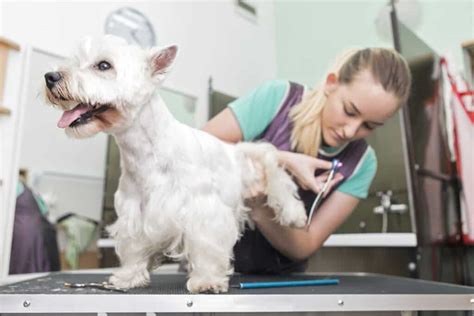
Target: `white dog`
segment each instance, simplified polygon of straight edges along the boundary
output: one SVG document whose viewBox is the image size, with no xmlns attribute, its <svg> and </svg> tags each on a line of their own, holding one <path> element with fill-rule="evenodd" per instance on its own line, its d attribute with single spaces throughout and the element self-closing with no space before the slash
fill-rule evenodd
<svg viewBox="0 0 474 316">
<path fill-rule="evenodd" d="M 121 262 L 121 268 L 111 276 L 110 282 L 119 288 L 145 287 L 149 282 L 149 270 L 156 267 L 164 256 L 187 259 L 189 264 L 187 288 L 190 292 L 227 292 L 234 245 L 240 236 L 248 218 L 249 209 L 244 206 L 243 194 L 256 178 L 255 161 L 263 167 L 266 180 L 267 204 L 275 210 L 275 220 L 284 225 L 305 226 L 306 216 L 303 204 L 297 197 L 297 189 L 290 177 L 277 163 L 276 150 L 272 145 L 244 143 L 233 145 L 227 144 L 208 134 L 180 123 L 171 115 L 157 91 L 157 87 L 175 58 L 177 46 L 144 50 L 111 35 L 97 40 L 88 39 L 84 41 L 76 55 L 56 71 L 45 74 L 47 101 L 65 111 L 57 124 L 73 137 L 89 137 L 101 131 L 112 133 L 120 149 L 121 176 L 114 203 L 119 219 L 107 229 L 116 242 L 116 250 Z"/>
</svg>

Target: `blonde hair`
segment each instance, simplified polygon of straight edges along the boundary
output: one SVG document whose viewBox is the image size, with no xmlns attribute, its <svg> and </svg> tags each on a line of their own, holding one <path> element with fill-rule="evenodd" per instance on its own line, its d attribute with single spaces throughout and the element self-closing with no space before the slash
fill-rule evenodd
<svg viewBox="0 0 474 316">
<path fill-rule="evenodd" d="M 405 103 L 408 97 L 411 84 L 411 77 L 408 65 L 403 57 L 394 50 L 385 48 L 368 48 L 364 49 L 352 49 L 347 51 L 339 57 L 334 65 L 329 69 L 328 73 L 336 73 L 339 83 L 344 84 L 350 84 L 356 75 L 362 71 L 368 69 L 376 80 L 382 85 L 385 91 L 393 93 L 398 99 L 400 104 Z M 291 146 L 293 150 L 312 156 L 316 156 L 322 140 L 321 121 L 322 114 L 327 98 L 324 91 L 321 86 L 305 94 L 301 102 L 293 107 L 289 114 L 293 127 L 291 137 Z"/>
</svg>

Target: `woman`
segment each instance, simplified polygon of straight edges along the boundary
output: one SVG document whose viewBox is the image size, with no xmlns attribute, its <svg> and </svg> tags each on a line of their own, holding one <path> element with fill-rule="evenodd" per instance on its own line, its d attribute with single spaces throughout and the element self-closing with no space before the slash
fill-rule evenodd
<svg viewBox="0 0 474 316">
<path fill-rule="evenodd" d="M 330 190 L 312 219 L 308 229 L 299 229 L 281 226 L 272 220 L 273 212 L 264 204 L 264 178 L 260 179 L 249 192 L 248 203 L 252 210 L 250 214 L 256 225 L 256 230 L 246 230 L 234 249 L 236 271 L 247 273 L 283 273 L 304 271 L 307 260 L 352 212 L 360 200 L 367 197 L 369 187 L 376 172 L 377 160 L 373 150 L 364 139 L 393 115 L 408 98 L 411 82 L 410 72 L 405 60 L 394 50 L 382 48 L 368 48 L 351 51 L 342 56 L 328 73 L 323 84 L 312 91 L 299 84 L 281 80 L 267 82 L 249 94 L 231 103 L 228 107 L 206 124 L 204 130 L 227 142 L 233 142 L 263 140 L 271 143 L 279 149 L 279 161 L 294 178 L 300 188 L 300 194 L 308 211 L 327 176 L 324 171 L 330 168 L 332 158 L 338 158 L 342 163 L 342 167 L 330 184 Z"/>
</svg>

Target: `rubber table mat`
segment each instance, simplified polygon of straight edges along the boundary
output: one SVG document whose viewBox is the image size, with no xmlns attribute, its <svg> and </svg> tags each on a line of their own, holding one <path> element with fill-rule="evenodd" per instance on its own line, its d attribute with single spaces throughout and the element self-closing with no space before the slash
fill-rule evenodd
<svg viewBox="0 0 474 316">
<path fill-rule="evenodd" d="M 339 279 L 340 283 L 336 285 L 289 287 L 257 289 L 242 289 L 230 288 L 228 293 L 222 295 L 257 294 L 285 294 L 289 295 L 310 294 L 474 294 L 474 288 L 449 284 L 375 274 L 358 274 L 354 275 L 334 274 L 297 274 L 287 276 L 233 275 L 229 284 L 237 284 L 241 282 L 261 282 L 318 279 Z M 107 280 L 110 274 L 88 274 L 54 273 L 47 276 L 3 286 L 0 287 L 0 294 L 92 294 L 137 295 L 190 294 L 186 289 L 186 274 L 157 274 L 151 276 L 151 283 L 149 287 L 131 289 L 124 293 L 91 288 L 65 288 L 63 283 L 86 283 L 90 282 L 99 283 Z"/>
</svg>

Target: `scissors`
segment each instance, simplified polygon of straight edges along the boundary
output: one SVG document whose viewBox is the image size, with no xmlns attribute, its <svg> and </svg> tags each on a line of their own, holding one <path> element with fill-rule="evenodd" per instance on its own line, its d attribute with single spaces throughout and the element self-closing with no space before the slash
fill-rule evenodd
<svg viewBox="0 0 474 316">
<path fill-rule="evenodd" d="M 329 186 L 329 184 L 333 179 L 340 166 L 342 165 L 340 161 L 341 160 L 335 159 L 332 160 L 332 165 L 328 176 L 322 188 L 317 195 L 311 207 L 308 217 L 306 225 L 307 227 L 308 228 L 312 218 L 314 212 L 319 206 L 321 202 L 323 197 Z"/>
<path fill-rule="evenodd" d="M 94 288 L 104 290 L 120 292 L 127 292 L 127 289 L 119 288 L 107 283 L 108 282 L 96 283 L 69 283 L 65 282 L 63 287 L 70 288 Z"/>
</svg>

